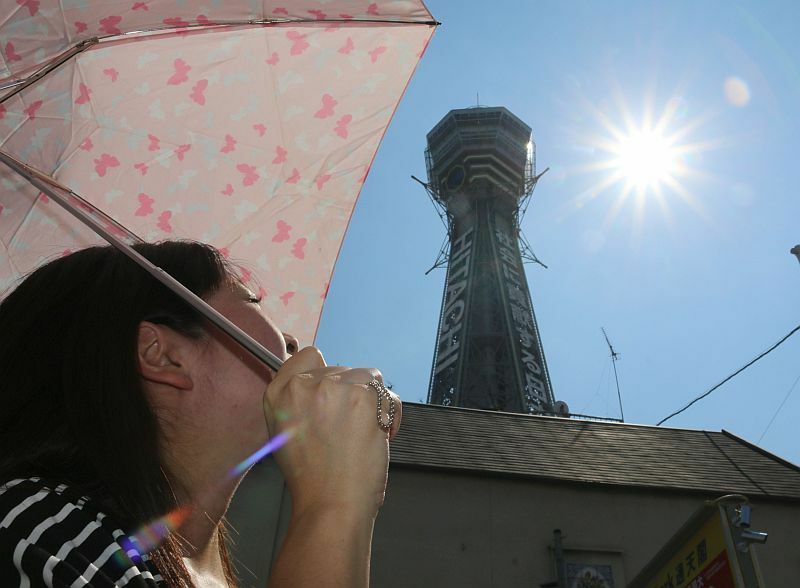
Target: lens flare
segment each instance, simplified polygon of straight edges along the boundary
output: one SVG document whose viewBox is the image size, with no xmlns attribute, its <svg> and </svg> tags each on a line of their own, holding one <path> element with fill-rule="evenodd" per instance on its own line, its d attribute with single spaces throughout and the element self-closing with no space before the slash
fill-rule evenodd
<svg viewBox="0 0 800 588">
<path fill-rule="evenodd" d="M 167 537 L 171 533 L 180 527 L 195 507 L 189 504 L 181 506 L 145 525 L 129 536 L 121 538 L 119 542 L 123 550 L 117 554 L 119 563 L 123 565 L 137 558 L 156 549 Z M 294 435 L 294 429 L 288 429 L 269 440 L 266 444 L 231 469 L 225 477 L 224 482 L 229 481 L 247 471 L 252 465 L 283 446 Z"/>
<path fill-rule="evenodd" d="M 191 505 L 184 505 L 142 527 L 135 533 L 119 541 L 124 551 L 131 558 L 147 553 L 157 548 L 166 537 L 183 523 L 192 510 Z"/>
<path fill-rule="evenodd" d="M 750 90 L 748 84 L 740 78 L 732 76 L 725 80 L 723 88 L 726 99 L 732 105 L 740 108 L 746 106 L 750 100 Z"/>
<path fill-rule="evenodd" d="M 254 464 L 269 454 L 275 451 L 284 445 L 293 435 L 293 429 L 289 429 L 281 433 L 270 439 L 267 443 L 254 453 L 231 469 L 228 475 L 228 480 L 243 473 Z"/>
</svg>

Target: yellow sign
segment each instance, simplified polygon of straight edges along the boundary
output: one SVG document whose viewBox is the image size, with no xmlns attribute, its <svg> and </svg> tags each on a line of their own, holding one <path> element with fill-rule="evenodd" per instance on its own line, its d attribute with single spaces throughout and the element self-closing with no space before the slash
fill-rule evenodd
<svg viewBox="0 0 800 588">
<path fill-rule="evenodd" d="M 734 588 L 731 569 L 727 554 L 721 514 L 714 508 L 714 512 L 702 526 L 676 553 L 657 573 L 653 575 L 653 579 L 646 584 L 646 588 L 713 588 Z"/>
</svg>

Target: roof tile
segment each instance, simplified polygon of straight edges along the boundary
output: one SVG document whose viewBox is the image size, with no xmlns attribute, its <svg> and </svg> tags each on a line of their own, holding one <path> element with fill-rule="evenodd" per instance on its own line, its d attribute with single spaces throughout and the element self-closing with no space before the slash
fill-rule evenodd
<svg viewBox="0 0 800 588">
<path fill-rule="evenodd" d="M 568 419 L 404 403 L 402 429 L 392 444 L 392 464 L 458 470 L 479 471 L 574 482 L 705 491 L 800 499 L 800 469 L 728 433 Z"/>
</svg>

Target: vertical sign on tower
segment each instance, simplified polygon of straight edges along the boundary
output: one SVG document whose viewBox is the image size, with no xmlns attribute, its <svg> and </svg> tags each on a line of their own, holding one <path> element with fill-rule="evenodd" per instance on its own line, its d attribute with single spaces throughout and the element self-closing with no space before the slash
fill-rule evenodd
<svg viewBox="0 0 800 588">
<path fill-rule="evenodd" d="M 523 269 L 520 262 L 516 240 L 500 228 L 496 226 L 495 233 L 499 261 L 502 273 L 502 280 L 508 301 L 511 318 L 513 337 L 519 344 L 520 359 L 523 372 L 525 409 L 530 413 L 551 411 L 552 402 L 547 387 L 543 379 L 542 360 L 539 356 L 539 348 L 531 309 L 524 279 L 520 276 Z"/>
<path fill-rule="evenodd" d="M 437 339 L 436 362 L 434 368 L 434 380 L 444 371 L 457 362 L 461 348 L 462 332 L 466 303 L 466 294 L 469 281 L 472 255 L 472 237 L 473 229 L 470 227 L 458 238 L 453 241 L 451 245 L 444 304 L 441 323 Z M 455 391 L 452 386 L 442 390 L 441 404 L 448 406 L 452 404 Z"/>
</svg>

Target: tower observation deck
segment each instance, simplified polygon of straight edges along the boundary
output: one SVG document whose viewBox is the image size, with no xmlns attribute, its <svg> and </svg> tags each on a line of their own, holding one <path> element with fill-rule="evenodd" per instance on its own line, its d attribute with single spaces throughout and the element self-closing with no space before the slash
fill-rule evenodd
<svg viewBox="0 0 800 588">
<path fill-rule="evenodd" d="M 523 266 L 523 252 L 528 249 L 519 229 L 520 215 L 536 184 L 535 151 L 529 127 L 504 107 L 477 107 L 450 111 L 427 135 L 426 159 L 428 178 L 427 189 L 447 225 L 449 246 L 439 257 L 447 262 L 447 272 L 428 396 L 428 403 L 444 405 L 524 413 L 553 413 L 555 401 Z"/>
</svg>

